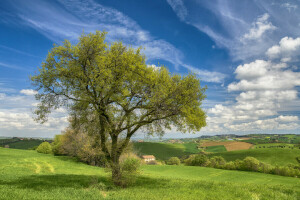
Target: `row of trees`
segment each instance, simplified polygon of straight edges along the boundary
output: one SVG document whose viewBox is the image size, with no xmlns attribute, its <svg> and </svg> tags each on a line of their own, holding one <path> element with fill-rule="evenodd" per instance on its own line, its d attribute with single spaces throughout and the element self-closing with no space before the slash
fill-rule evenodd
<svg viewBox="0 0 300 200">
<path fill-rule="evenodd" d="M 286 166 L 273 166 L 269 164 L 260 161 L 253 157 L 247 157 L 242 160 L 237 159 L 239 160 L 231 161 L 227 162 L 223 157 L 219 156 L 215 156 L 210 158 L 203 154 L 200 154 L 196 155 L 191 155 L 188 159 L 184 160 L 184 163 L 189 166 L 198 166 L 218 168 L 221 169 L 234 170 L 251 171 L 272 174 L 295 177 L 300 177 L 300 165 L 294 165 L 290 164 Z"/>
</svg>

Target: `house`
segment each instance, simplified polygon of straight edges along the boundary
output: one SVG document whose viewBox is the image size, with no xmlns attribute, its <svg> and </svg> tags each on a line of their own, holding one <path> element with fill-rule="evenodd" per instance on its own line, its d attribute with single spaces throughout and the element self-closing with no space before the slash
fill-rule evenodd
<svg viewBox="0 0 300 200">
<path fill-rule="evenodd" d="M 155 161 L 155 156 L 151 155 L 143 155 L 142 157 L 145 162 Z"/>
</svg>

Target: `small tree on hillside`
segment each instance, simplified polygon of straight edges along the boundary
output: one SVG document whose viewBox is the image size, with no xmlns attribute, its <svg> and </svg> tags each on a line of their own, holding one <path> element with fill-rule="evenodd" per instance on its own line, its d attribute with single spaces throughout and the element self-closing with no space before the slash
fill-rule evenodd
<svg viewBox="0 0 300 200">
<path fill-rule="evenodd" d="M 49 154 L 53 153 L 52 152 L 52 149 L 50 144 L 48 143 L 50 142 L 45 142 L 41 143 L 37 148 L 36 151 L 40 153 Z"/>
<path fill-rule="evenodd" d="M 36 97 L 40 102 L 36 111 L 37 119 L 44 123 L 51 110 L 64 106 L 68 108 L 75 122 L 86 124 L 96 129 L 96 134 L 101 148 L 109 165 L 112 169 L 112 177 L 115 184 L 120 185 L 121 173 L 119 159 L 134 133 L 141 129 L 147 130 L 150 134 L 154 133 L 163 134 L 165 129 L 177 128 L 177 130 L 184 132 L 191 132 L 198 131 L 206 125 L 204 111 L 200 108 L 202 101 L 205 97 L 204 93 L 205 89 L 200 87 L 200 81 L 192 74 L 182 77 L 178 75 L 171 75 L 165 67 L 158 68 L 148 67 L 145 62 L 145 56 L 141 54 L 140 49 L 135 50 L 124 46 L 120 41 L 108 44 L 104 41 L 106 33 L 98 31 L 94 34 L 82 35 L 77 44 L 73 45 L 66 40 L 62 46 L 55 46 L 50 52 L 36 75 L 31 77 L 32 82 L 39 92 Z"/>
</svg>

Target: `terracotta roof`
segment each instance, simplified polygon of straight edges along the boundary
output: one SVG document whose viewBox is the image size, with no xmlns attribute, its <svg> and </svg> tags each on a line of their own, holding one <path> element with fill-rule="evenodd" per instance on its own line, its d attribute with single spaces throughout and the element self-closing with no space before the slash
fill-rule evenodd
<svg viewBox="0 0 300 200">
<path fill-rule="evenodd" d="M 151 155 L 143 155 L 142 158 L 147 159 L 151 158 L 155 158 L 155 156 Z"/>
</svg>

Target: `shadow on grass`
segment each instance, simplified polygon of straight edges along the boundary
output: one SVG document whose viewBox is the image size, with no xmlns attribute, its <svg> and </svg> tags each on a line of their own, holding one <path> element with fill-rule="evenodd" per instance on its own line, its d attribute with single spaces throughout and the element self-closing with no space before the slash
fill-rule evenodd
<svg viewBox="0 0 300 200">
<path fill-rule="evenodd" d="M 20 188 L 25 189 L 33 189 L 38 191 L 43 190 L 51 190 L 57 188 L 69 188 L 78 189 L 93 188 L 97 188 L 103 190 L 109 190 L 118 189 L 112 183 L 110 178 L 105 177 L 101 176 L 83 175 L 63 174 L 58 174 L 54 175 L 33 175 L 20 178 L 16 180 L 10 181 L 4 181 L 0 180 L 0 185 Z M 151 178 L 142 176 L 139 176 L 134 184 L 128 187 L 141 187 L 150 189 L 153 188 L 162 187 L 168 183 L 168 180 L 164 179 Z"/>
</svg>

